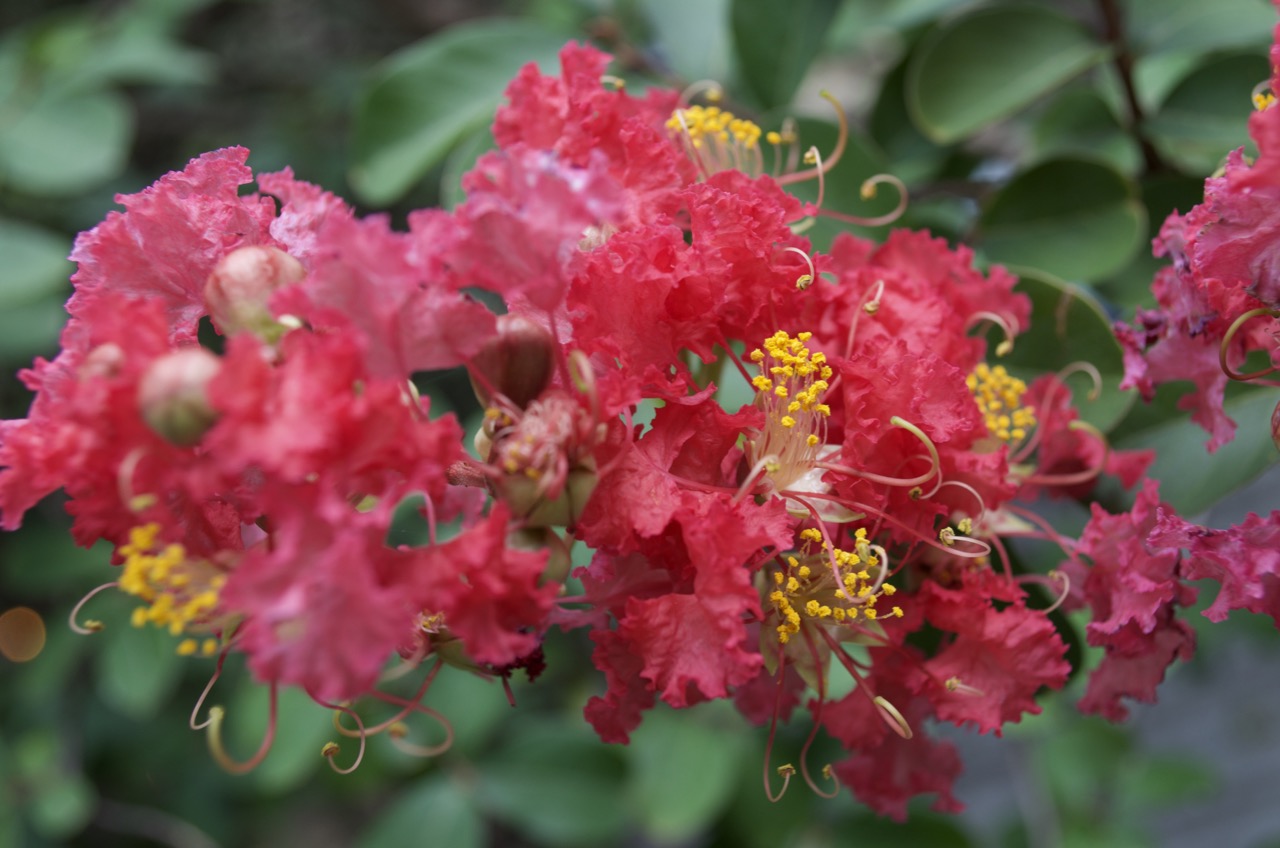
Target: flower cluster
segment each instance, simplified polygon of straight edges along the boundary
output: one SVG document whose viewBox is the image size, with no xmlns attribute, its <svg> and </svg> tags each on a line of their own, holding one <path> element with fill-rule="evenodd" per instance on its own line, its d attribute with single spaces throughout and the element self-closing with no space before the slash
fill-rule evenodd
<svg viewBox="0 0 1280 848">
<path fill-rule="evenodd" d="M 1031 305 L 1003 268 L 976 269 L 969 249 L 902 229 L 878 245 L 845 233 L 822 254 L 801 234 L 819 209 L 784 191 L 795 180 L 823 178 L 844 149 L 802 152 L 793 129 L 770 132 L 715 105 L 722 95 L 650 90 L 641 99 L 606 81 L 604 53 L 569 44 L 556 77 L 527 66 L 511 84 L 492 128 L 498 145 L 463 179 L 468 198 L 453 212 L 417 210 L 402 233 L 286 173 L 251 175 L 242 148 L 208 153 L 139 194 L 76 242 L 77 273 L 60 355 L 23 373 L 36 398 L 27 419 L 0 423 L 0 521 L 11 530 L 41 497 L 64 489 L 77 541 L 115 544 L 119 589 L 139 599 L 134 625 L 166 627 L 181 654 L 242 654 L 264 684 L 295 686 L 347 717 L 344 735 L 402 734 L 410 712 L 440 716 L 420 702 L 443 664 L 497 677 L 542 670 L 541 642 L 552 628 L 588 630 L 605 687 L 584 709 L 602 740 L 625 743 L 657 700 L 678 708 L 731 697 L 748 720 L 774 728 L 804 704 L 812 730 L 795 766 L 777 768 L 784 786 L 796 773 L 823 795 L 840 783 L 880 812 L 902 818 L 911 796 L 933 792 L 937 809 L 956 810 L 957 751 L 927 733 L 932 721 L 998 733 L 1071 675 L 1059 604 L 1091 607 L 1090 641 L 1106 649 L 1083 706 L 1119 717 L 1123 698 L 1150 699 L 1167 663 L 1193 651 L 1191 631 L 1172 616 L 1190 598 L 1176 545 L 1200 551 L 1199 570 L 1230 569 L 1230 605 L 1258 604 L 1257 583 L 1230 564 L 1233 546 L 1266 544 L 1267 527 L 1248 527 L 1249 541 L 1195 535 L 1143 488 L 1133 515 L 1096 514 L 1080 539 L 1065 537 L 1026 506 L 1038 496 L 1075 494 L 1106 472 L 1132 487 L 1151 456 L 1114 451 L 1078 414 L 1061 374 L 1023 381 L 997 362 L 1030 327 Z M 463 367 L 485 412 L 472 435 L 417 394 L 415 374 Z M 1008 543 L 1027 538 L 1053 541 L 1066 563 L 1042 574 L 1022 564 Z M 392 519 L 415 505 L 429 529 L 425 545 L 393 544 Z M 846 757 L 811 774 L 807 750 L 820 731 L 840 742 Z M 395 719 L 367 726 L 350 701 L 375 697 L 400 708 Z M 419 673 L 416 700 L 384 691 L 387 679 Z M 218 709 L 206 719 L 216 756 L 237 770 L 220 749 Z M 590 564 L 569 574 L 572 546 L 590 548 Z M 497 316 L 472 295 L 479 289 L 504 305 Z M 766 792 L 778 781 L 766 762 Z"/>
<path fill-rule="evenodd" d="M 1235 438 L 1236 425 L 1223 408 L 1228 382 L 1275 387 L 1277 382 L 1267 379 L 1280 368 L 1280 220 L 1276 211 L 1280 193 L 1280 112 L 1270 91 L 1280 90 L 1280 24 L 1271 49 L 1273 77 L 1254 93 L 1255 110 L 1247 127 L 1260 155 L 1251 162 L 1242 148 L 1231 153 L 1219 173 L 1205 180 L 1204 200 L 1184 215 L 1174 213 L 1167 219 L 1154 242 L 1155 254 L 1172 260 L 1156 277 L 1152 287 L 1159 309 L 1139 311 L 1134 324 L 1118 323 L 1114 329 L 1125 351 L 1125 385 L 1138 388 L 1149 401 L 1160 384 L 1187 380 L 1194 386 L 1178 402 L 1209 434 L 1207 450 L 1214 451 Z M 1222 531 L 1189 523 L 1156 501 L 1154 487 L 1147 488 L 1126 521 L 1134 570 L 1143 573 L 1142 591 L 1161 604 L 1143 614 L 1146 645 L 1124 655 L 1130 658 L 1164 656 L 1190 651 L 1191 635 L 1180 622 L 1170 622 L 1166 605 L 1187 603 L 1190 590 L 1175 581 L 1209 579 L 1221 583 L 1221 590 L 1204 615 L 1219 622 L 1234 608 L 1269 615 L 1280 625 L 1280 511 L 1264 518 L 1251 513 L 1242 523 Z M 1280 408 L 1278 404 L 1270 422 L 1273 439 L 1280 448 Z M 1167 621 L 1152 625 L 1154 615 Z"/>
</svg>

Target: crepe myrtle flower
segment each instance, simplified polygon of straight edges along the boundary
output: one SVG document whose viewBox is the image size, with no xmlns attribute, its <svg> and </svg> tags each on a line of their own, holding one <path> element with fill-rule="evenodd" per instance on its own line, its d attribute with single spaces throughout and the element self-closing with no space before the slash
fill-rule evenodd
<svg viewBox="0 0 1280 848">
<path fill-rule="evenodd" d="M 1168 661 L 1193 647 L 1172 613 L 1191 597 L 1179 572 L 1183 547 L 1225 585 L 1215 616 L 1235 607 L 1274 612 L 1270 559 L 1243 570 L 1232 557 L 1272 544 L 1274 517 L 1217 537 L 1195 532 L 1143 490 L 1132 514 L 1096 514 L 1081 538 L 1067 538 L 1022 503 L 1043 493 L 1073 495 L 1106 472 L 1131 485 L 1151 458 L 1117 451 L 1078 416 L 1063 372 L 1028 381 L 998 362 L 1030 327 L 1031 305 L 1003 268 L 977 269 L 972 252 L 926 234 L 897 229 L 879 245 L 844 234 L 819 253 L 803 234 L 824 209 L 826 175 L 842 158 L 849 128 L 837 104 L 838 140 L 830 151 L 802 147 L 790 121 L 773 132 L 732 111 L 714 83 L 634 97 L 605 74 L 607 55 L 571 43 L 552 77 L 529 65 L 514 78 L 493 123 L 496 145 L 462 181 L 468 197 L 455 211 L 415 210 L 404 233 L 286 172 L 253 177 L 239 148 L 207 155 L 122 202 L 125 209 L 77 240 L 75 289 L 61 355 L 23 374 L 37 398 L 27 419 L 0 424 L 0 521 L 9 529 L 46 493 L 66 489 L 79 542 L 111 541 L 119 576 L 106 585 L 137 599 L 130 623 L 172 633 L 177 651 L 215 666 L 189 724 L 206 732 L 213 758 L 234 773 L 252 769 L 271 750 L 279 686 L 294 686 L 333 712 L 336 738 L 319 751 L 338 772 L 354 770 L 375 734 L 410 753 L 432 756 L 450 747 L 452 726 L 425 701 L 444 666 L 501 680 L 541 674 L 548 628 L 587 628 L 606 687 L 583 711 L 603 740 L 623 743 L 658 699 L 676 708 L 729 697 L 751 722 L 770 725 L 763 786 L 775 800 L 796 774 L 823 796 L 845 786 L 881 813 L 903 818 L 910 797 L 933 792 L 937 809 L 956 810 L 957 751 L 927 733 L 930 720 L 995 732 L 1037 710 L 1036 692 L 1066 683 L 1066 645 L 1048 614 L 1060 603 L 1091 609 L 1090 640 L 1107 651 L 1084 708 L 1116 716 L 1123 697 L 1147 698 Z M 255 754 L 237 760 L 223 742 L 224 709 L 205 706 L 232 651 L 270 691 L 268 730 Z M 466 452 L 461 425 L 416 392 L 413 374 L 463 367 L 484 413 Z M 1004 539 L 1048 538 L 1063 550 L 1063 565 L 1048 574 L 1015 574 Z M 803 704 L 812 718 L 797 766 L 771 767 L 777 726 Z M 418 546 L 388 542 L 393 518 L 416 497 L 428 539 Z M 808 752 L 824 730 L 845 753 L 811 773 Z M 564 593 L 571 546 L 591 548 L 577 595 Z M 740 378 L 753 394 L 739 409 L 722 406 L 725 383 Z M 818 202 L 806 205 L 784 190 L 800 180 L 818 180 Z M 205 320 L 223 338 L 216 351 L 199 345 Z M 1058 596 L 1045 607 L 1026 590 L 1038 582 Z M 503 301 L 498 315 L 472 295 L 478 288 Z"/>
</svg>

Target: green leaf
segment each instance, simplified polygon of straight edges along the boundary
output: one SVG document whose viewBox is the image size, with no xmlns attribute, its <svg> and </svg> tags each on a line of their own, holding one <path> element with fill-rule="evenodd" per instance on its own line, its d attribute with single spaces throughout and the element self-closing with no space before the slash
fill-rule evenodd
<svg viewBox="0 0 1280 848">
<path fill-rule="evenodd" d="M 486 844 L 484 824 L 468 798 L 456 783 L 437 773 L 429 776 L 400 794 L 374 820 L 374 824 L 361 837 L 357 844 L 362 848 L 402 848 L 423 844 L 424 834 L 430 833 L 430 843 L 451 848 L 481 848 Z"/>
<path fill-rule="evenodd" d="M 724 81 L 730 73 L 729 0 L 700 0 L 696 3 L 690 3 L 685 0 L 636 0 L 649 22 L 656 43 L 651 46 L 680 78 L 691 80 L 711 79 Z"/>
<path fill-rule="evenodd" d="M 25 798 L 22 808 L 33 829 L 43 837 L 51 839 L 65 838 L 82 831 L 92 816 L 96 800 L 93 787 L 79 771 L 71 771 L 70 764 L 71 753 L 65 750 L 65 744 L 52 729 L 32 730 L 17 739 L 13 747 L 12 774 Z"/>
<path fill-rule="evenodd" d="M 1259 475 L 1280 458 L 1271 439 L 1270 416 L 1276 404 L 1275 393 L 1266 391 L 1247 391 L 1235 397 L 1228 397 L 1223 411 L 1239 425 L 1235 439 L 1211 455 L 1204 449 L 1208 434 L 1187 416 L 1159 419 L 1151 425 L 1128 433 L 1118 440 L 1117 447 L 1127 449 L 1155 449 L 1156 457 L 1147 476 L 1160 480 L 1160 496 L 1183 515 L 1194 515 L 1206 509 L 1228 494 Z M 1180 392 L 1188 388 L 1184 383 L 1169 388 Z"/>
<path fill-rule="evenodd" d="M 1108 51 L 1093 40 L 1090 34 L 1074 20 L 1047 8 L 1004 4 L 975 10 L 949 21 L 923 43 L 910 62 L 907 81 L 907 102 L 914 120 L 921 130 L 939 144 L 956 141 L 1031 104 L 1106 57 Z"/>
<path fill-rule="evenodd" d="M 744 738 L 740 730 L 731 729 L 741 721 L 734 715 L 725 715 L 726 726 L 713 727 L 700 720 L 701 715 L 679 714 L 664 709 L 650 712 L 632 737 L 631 760 L 633 767 L 631 794 L 647 832 L 657 842 L 665 844 L 687 842 L 716 817 L 729 801 L 740 770 L 747 767 Z"/>
<path fill-rule="evenodd" d="M 135 628 L 121 620 L 97 637 L 105 642 L 98 670 L 98 691 L 104 702 L 128 716 L 137 719 L 148 719 L 157 715 L 177 686 L 183 659 L 176 654 L 177 639 L 164 630 L 151 626 Z"/>
<path fill-rule="evenodd" d="M 804 78 L 822 46 L 824 37 L 840 6 L 839 0 L 793 0 L 783 7 L 774 0 L 731 0 L 730 22 L 740 73 L 747 87 L 762 106 L 769 109 L 786 105 Z"/>
<path fill-rule="evenodd" d="M 911 119 L 906 106 L 905 93 L 907 63 L 905 59 L 885 77 L 868 120 L 868 131 L 872 137 L 891 158 L 889 168 L 892 173 L 909 185 L 928 181 L 936 175 L 947 157 L 948 151 L 934 144 L 917 129 Z M 911 209 L 917 204 L 913 203 L 907 208 Z"/>
<path fill-rule="evenodd" d="M 1016 176 L 991 202 L 980 220 L 980 243 L 986 255 L 994 261 L 1037 268 L 1067 280 L 1092 280 L 1107 276 L 1123 267 L 1142 246 L 1146 228 L 1146 213 L 1131 182 L 1112 168 L 1096 162 L 1072 159 L 1048 161 Z"/>
<path fill-rule="evenodd" d="M 133 131 L 131 110 L 122 97 L 108 90 L 63 96 L 44 95 L 22 108 L 0 135 L 0 183 L 36 195 L 64 195 L 82 192 L 120 174 L 124 166 Z"/>
<path fill-rule="evenodd" d="M 589 846 L 619 843 L 627 824 L 626 808 L 618 802 L 622 795 L 624 771 L 615 749 L 603 747 L 593 734 L 581 724 L 569 724 L 553 719 L 532 719 L 512 723 L 509 737 L 493 756 L 477 765 L 481 774 L 475 797 L 488 812 L 550 845 Z"/>
<path fill-rule="evenodd" d="M 1124 372 L 1123 355 L 1104 310 L 1089 292 L 1042 272 L 1014 268 L 1020 279 L 1018 290 L 1032 298 L 1031 331 L 1017 338 L 1012 352 L 1000 361 L 1019 374 L 1033 377 L 1058 371 L 1073 362 L 1089 362 L 1098 369 L 1103 379 L 1102 390 L 1096 400 L 1087 399 L 1093 386 L 1086 376 L 1069 377 L 1075 404 L 1082 418 L 1106 432 L 1123 418 L 1134 401 L 1135 392 L 1119 390 L 1119 384 Z"/>
<path fill-rule="evenodd" d="M 377 68 L 357 104 L 354 133 L 354 164 L 349 174 L 353 188 L 366 203 L 383 206 L 401 197 L 449 152 L 457 142 L 491 119 L 507 83 L 524 64 L 533 61 L 554 74 L 556 55 L 566 38 L 523 21 L 490 20 L 457 26 L 394 55 Z"/>
<path fill-rule="evenodd" d="M 1036 158 L 1078 157 L 1102 160 L 1123 174 L 1133 175 L 1141 168 L 1142 158 L 1138 143 L 1121 126 L 1112 110 L 1099 94 L 1091 88 L 1080 88 L 1057 96 L 1033 126 L 1032 137 Z"/>
<path fill-rule="evenodd" d="M 1099 296 L 1121 307 L 1118 312 L 1125 315 L 1133 314 L 1133 306 L 1155 308 L 1155 302 L 1151 287 L 1156 271 L 1169 263 L 1169 258 L 1156 258 L 1146 247 L 1136 251 L 1132 259 L 1123 269 L 1094 285 Z M 1203 180 L 1172 172 L 1145 176 L 1141 181 L 1141 198 L 1152 229 L 1156 231 L 1173 210 L 1187 211 L 1203 199 Z"/>
<path fill-rule="evenodd" d="M 35 355 L 53 356 L 57 351 L 57 341 L 67 316 L 61 299 L 51 299 L 31 304 L 7 307 L 0 311 L 0 363 L 26 366 Z"/>
<path fill-rule="evenodd" d="M 1263 0 L 1216 0 L 1209 4 L 1202 0 L 1124 0 L 1125 30 L 1135 49 L 1141 54 L 1186 50 L 1205 51 L 1236 47 L 1261 46 L 1270 43 L 1277 15 L 1271 5 Z"/>
<path fill-rule="evenodd" d="M 1187 173 L 1202 176 L 1208 175 L 1218 168 L 1226 154 L 1244 144 L 1252 147 L 1247 130 L 1247 118 L 1253 110 L 1249 95 L 1255 85 L 1269 77 L 1268 61 L 1261 55 L 1238 55 L 1218 58 L 1206 63 L 1182 80 L 1166 98 L 1158 113 L 1146 122 L 1146 129 L 1162 156 Z"/>
<path fill-rule="evenodd" d="M 72 265 L 66 258 L 71 248 L 70 240 L 66 237 L 20 221 L 0 218 L 0 256 L 5 257 L 0 267 L 0 309 L 6 309 L 38 300 L 63 288 L 72 269 Z"/>
<path fill-rule="evenodd" d="M 453 209 L 465 200 L 466 196 L 461 184 L 462 177 L 471 170 L 480 156 L 497 148 L 489 127 L 483 126 L 458 144 L 445 160 L 441 181 L 441 205 L 446 209 Z"/>
<path fill-rule="evenodd" d="M 438 675 L 425 699 L 425 703 L 443 714 L 454 727 L 455 741 L 452 749 L 466 755 L 473 755 L 484 748 L 486 744 L 505 719 L 509 719 L 513 712 L 499 683 L 458 669 L 446 668 Z"/>
</svg>

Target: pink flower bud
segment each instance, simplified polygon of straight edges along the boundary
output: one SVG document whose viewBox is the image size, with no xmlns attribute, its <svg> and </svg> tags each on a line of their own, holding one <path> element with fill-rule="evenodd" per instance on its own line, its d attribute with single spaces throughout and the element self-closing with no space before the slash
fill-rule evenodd
<svg viewBox="0 0 1280 848">
<path fill-rule="evenodd" d="M 227 336 L 242 332 L 252 332 L 269 339 L 280 333 L 281 328 L 269 310 L 269 301 L 273 291 L 299 281 L 307 274 L 299 260 L 276 248 L 267 246 L 247 246 L 232 251 L 221 259 L 206 282 L 203 293 L 207 309 L 218 330 Z"/>
<path fill-rule="evenodd" d="M 497 319 L 498 333 L 472 360 L 478 373 L 471 378 L 478 399 L 487 406 L 490 402 L 492 393 L 496 391 L 504 395 L 519 408 L 525 408 L 542 393 L 549 381 L 552 368 L 552 337 L 546 329 L 528 319 L 513 315 L 503 315 Z"/>
<path fill-rule="evenodd" d="M 97 346 L 89 351 L 80 365 L 78 372 L 81 379 L 112 379 L 120 374 L 125 361 L 125 353 L 119 345 L 113 342 L 109 342 Z"/>
<path fill-rule="evenodd" d="M 200 347 L 188 347 L 163 356 L 152 363 L 139 384 L 138 403 L 142 416 L 153 431 L 175 445 L 188 446 L 196 443 L 216 420 L 217 414 L 210 404 L 206 392 L 207 383 L 220 371 L 221 363 L 217 356 Z"/>
</svg>

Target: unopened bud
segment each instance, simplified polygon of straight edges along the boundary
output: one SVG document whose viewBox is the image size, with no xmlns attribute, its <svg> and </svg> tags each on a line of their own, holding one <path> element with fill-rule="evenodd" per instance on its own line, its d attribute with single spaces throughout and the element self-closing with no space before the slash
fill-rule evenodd
<svg viewBox="0 0 1280 848">
<path fill-rule="evenodd" d="M 232 251 L 220 260 L 206 282 L 203 294 L 208 311 L 217 329 L 226 336 L 242 332 L 251 332 L 270 340 L 281 333 L 282 328 L 271 313 L 269 303 L 271 296 L 277 289 L 301 281 L 307 272 L 298 260 L 277 248 L 266 246 L 246 246 Z"/>
<path fill-rule="evenodd" d="M 553 339 L 545 328 L 526 318 L 514 315 L 503 315 L 497 319 L 497 333 L 472 360 L 478 374 L 472 375 L 472 383 L 477 396 L 485 406 L 489 406 L 493 392 L 499 392 L 519 408 L 525 408 L 544 391 L 549 381 L 553 366 L 552 353 Z"/>
<path fill-rule="evenodd" d="M 549 582 L 564 584 L 572 567 L 570 551 L 563 538 L 548 526 L 525 526 L 508 532 L 507 543 L 512 549 L 538 552 L 544 550 L 548 551 L 548 560 L 539 585 Z"/>
<path fill-rule="evenodd" d="M 565 526 L 572 527 L 581 516 L 598 482 L 598 473 L 592 467 L 580 467 L 569 471 L 565 478 L 565 485 L 556 497 L 548 497 L 537 480 L 518 474 L 507 475 L 498 479 L 497 486 L 498 495 L 511 507 L 513 513 L 524 518 L 527 525 L 533 527 Z"/>
<path fill-rule="evenodd" d="M 109 342 L 97 346 L 90 350 L 79 366 L 78 373 L 82 379 L 109 379 L 118 375 L 121 371 L 125 361 L 125 354 L 122 348 L 117 344 Z"/>
<path fill-rule="evenodd" d="M 175 445 L 188 446 L 196 443 L 216 420 L 217 414 L 209 402 L 206 390 L 208 382 L 218 373 L 221 363 L 217 356 L 200 347 L 188 347 L 163 356 L 152 363 L 139 384 L 138 403 L 143 418 L 156 433 Z"/>
</svg>

